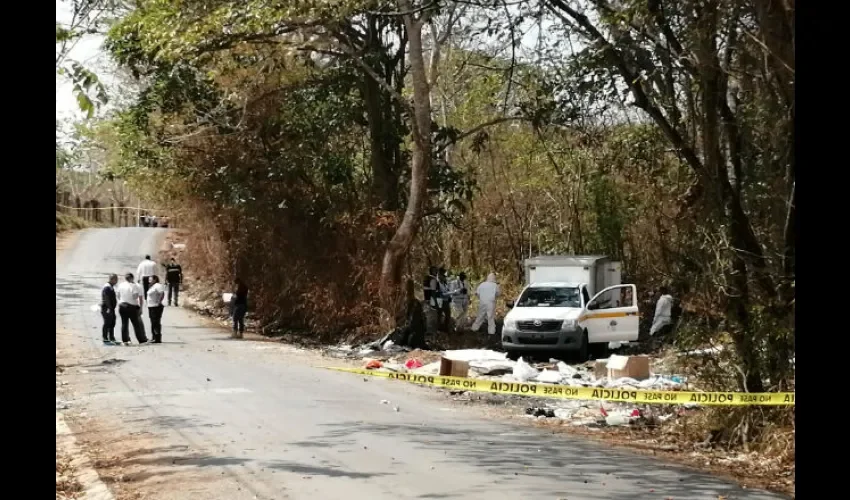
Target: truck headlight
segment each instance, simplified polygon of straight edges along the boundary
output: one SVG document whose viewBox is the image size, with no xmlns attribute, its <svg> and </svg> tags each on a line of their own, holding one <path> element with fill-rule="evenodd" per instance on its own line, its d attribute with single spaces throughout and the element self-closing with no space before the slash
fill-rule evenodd
<svg viewBox="0 0 850 500">
<path fill-rule="evenodd" d="M 564 321 L 562 325 L 562 329 L 572 329 L 576 327 L 577 325 L 577 320 L 573 319 L 569 320 L 564 320 Z"/>
<path fill-rule="evenodd" d="M 505 320 L 503 327 L 503 329 L 512 330 L 516 330 L 517 326 L 517 324 L 515 320 Z"/>
</svg>

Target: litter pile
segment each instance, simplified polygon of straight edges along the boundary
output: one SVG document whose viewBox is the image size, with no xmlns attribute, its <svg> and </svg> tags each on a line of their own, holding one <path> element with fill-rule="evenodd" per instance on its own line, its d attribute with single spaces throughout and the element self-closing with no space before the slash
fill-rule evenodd
<svg viewBox="0 0 850 500">
<path fill-rule="evenodd" d="M 683 388 L 686 381 L 683 377 L 650 373 L 650 358 L 643 356 L 625 356 L 613 355 L 607 359 L 591 361 L 578 365 L 570 365 L 555 359 L 550 359 L 548 363 L 528 363 L 521 358 L 516 361 L 508 359 L 506 353 L 483 349 L 446 350 L 441 357 L 449 360 L 469 363 L 468 376 L 473 378 L 523 383 L 531 382 L 579 387 L 628 388 L 651 390 L 678 390 Z M 415 373 L 435 375 L 439 373 L 441 364 L 439 360 L 431 362 L 407 355 L 411 349 L 395 345 L 390 341 L 378 342 L 356 348 L 344 346 L 329 349 L 325 352 L 330 356 L 350 359 L 362 359 L 364 368 L 397 373 Z"/>
<path fill-rule="evenodd" d="M 683 412 L 682 408 L 642 405 L 631 405 L 623 403 L 609 402 L 604 403 L 577 401 L 559 401 L 552 405 L 527 407 L 525 411 L 526 417 L 540 420 L 555 419 L 562 421 L 567 425 L 589 427 L 593 428 L 630 426 L 635 427 L 657 427 Z"/>
<path fill-rule="evenodd" d="M 383 358 L 402 353 L 410 352 L 411 348 L 397 345 L 390 339 L 391 333 L 378 340 L 357 347 L 350 345 L 341 345 L 327 348 L 323 351 L 328 356 L 345 359 L 356 359 L 366 357 Z"/>
<path fill-rule="evenodd" d="M 484 349 L 449 350 L 441 353 L 427 353 L 398 346 L 386 338 L 360 347 L 344 346 L 329 349 L 326 354 L 335 357 L 362 360 L 363 368 L 382 372 L 407 373 L 429 375 L 450 374 L 444 370 L 451 369 L 454 376 L 459 368 L 461 377 L 509 382 L 536 383 L 581 387 L 659 390 L 682 390 L 686 388 L 686 379 L 680 376 L 664 374 L 664 368 L 646 356 L 625 356 L 613 355 L 608 358 L 573 365 L 554 359 L 541 363 L 530 363 L 521 358 L 517 362 L 507 358 L 506 353 Z M 577 400 L 547 401 L 545 405 L 527 408 L 525 413 L 531 418 L 568 420 L 573 425 L 591 426 L 660 425 L 676 413 L 677 409 L 658 406 L 652 408 L 613 402 L 603 403 Z M 452 391 L 454 396 L 464 391 Z"/>
</svg>

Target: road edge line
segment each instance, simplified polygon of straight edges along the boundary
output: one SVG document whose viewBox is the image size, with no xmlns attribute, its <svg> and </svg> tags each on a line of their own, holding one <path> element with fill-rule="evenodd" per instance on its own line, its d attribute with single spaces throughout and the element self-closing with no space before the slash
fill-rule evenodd
<svg viewBox="0 0 850 500">
<path fill-rule="evenodd" d="M 57 447 L 61 443 L 66 451 L 73 456 L 72 463 L 76 469 L 74 474 L 76 478 L 84 488 L 84 500 L 116 500 L 112 493 L 101 479 L 88 457 L 80 448 L 73 433 L 66 423 L 64 417 L 60 412 L 56 412 L 56 425 Z"/>
</svg>

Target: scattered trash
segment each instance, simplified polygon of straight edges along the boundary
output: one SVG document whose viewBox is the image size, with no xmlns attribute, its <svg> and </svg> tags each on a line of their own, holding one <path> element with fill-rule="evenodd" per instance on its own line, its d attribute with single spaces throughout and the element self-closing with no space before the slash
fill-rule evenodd
<svg viewBox="0 0 850 500">
<path fill-rule="evenodd" d="M 381 399 L 380 404 L 387 405 L 391 402 L 387 400 L 382 400 Z"/>
<path fill-rule="evenodd" d="M 127 361 L 123 359 L 111 358 L 112 359 L 107 359 L 102 361 L 101 363 L 106 365 L 113 364 L 119 364 Z"/>
<path fill-rule="evenodd" d="M 616 414 L 611 414 L 606 417 L 605 421 L 607 425 L 612 426 L 624 426 L 629 425 L 630 421 L 628 417 L 618 413 L 614 413 Z"/>
<path fill-rule="evenodd" d="M 718 354 L 724 351 L 724 346 L 719 346 L 703 349 L 694 349 L 696 350 L 678 352 L 677 355 L 680 356 L 698 356 L 713 355 Z"/>
<path fill-rule="evenodd" d="M 410 370 L 419 368 L 423 367 L 423 363 L 418 359 L 412 358 L 413 359 L 408 359 L 406 363 L 405 362 L 405 367 Z"/>
<path fill-rule="evenodd" d="M 534 377 L 537 382 L 549 384 L 559 384 L 563 378 L 563 374 L 559 371 L 558 372 L 544 369 L 543 371 L 539 373 Z"/>
<path fill-rule="evenodd" d="M 448 376 L 464 378 L 468 377 L 468 373 L 470 369 L 469 362 L 461 360 L 454 360 L 443 357 L 440 361 L 439 375 L 444 376 Z"/>
<path fill-rule="evenodd" d="M 523 383 L 535 378 L 538 374 L 537 370 L 525 362 L 522 357 L 520 357 L 513 369 L 512 374 L 514 379 L 519 382 Z"/>
<path fill-rule="evenodd" d="M 552 418 L 556 417 L 555 410 L 549 408 L 531 407 L 526 409 L 526 414 L 535 417 L 541 417 Z"/>
<path fill-rule="evenodd" d="M 485 349 L 465 349 L 463 350 L 450 350 L 445 352 L 444 356 L 445 358 L 457 361 L 466 361 L 471 364 L 478 361 L 505 361 L 507 358 L 507 354 L 503 352 L 499 352 Z"/>
<path fill-rule="evenodd" d="M 469 362 L 470 369 L 471 371 L 480 375 L 502 375 L 511 373 L 515 365 L 515 362 L 510 360 L 475 360 Z"/>
<path fill-rule="evenodd" d="M 380 360 L 371 359 L 367 361 L 365 365 L 365 369 L 377 369 L 382 368 L 383 364 Z"/>
<path fill-rule="evenodd" d="M 615 379 L 624 377 L 628 377 L 639 380 L 643 380 L 649 378 L 650 374 L 649 359 L 647 356 L 627 356 L 613 355 L 609 358 L 606 366 L 608 371 L 607 375 L 609 379 Z"/>
<path fill-rule="evenodd" d="M 557 418 L 564 419 L 568 419 L 572 418 L 573 413 L 569 410 L 561 408 L 559 408 L 554 410 L 554 416 Z"/>
<path fill-rule="evenodd" d="M 401 411 L 400 410 L 400 407 L 396 406 L 395 408 L 394 406 L 394 411 L 397 412 Z"/>
<path fill-rule="evenodd" d="M 415 370 L 417 374 L 418 373 L 437 375 L 440 371 L 441 363 L 440 361 L 435 361 L 437 362 L 430 363 L 422 367 Z"/>
<path fill-rule="evenodd" d="M 578 370 L 570 366 L 563 362 L 558 362 L 557 367 L 559 372 L 563 375 L 568 378 L 573 378 L 578 375 L 580 377 Z"/>
</svg>

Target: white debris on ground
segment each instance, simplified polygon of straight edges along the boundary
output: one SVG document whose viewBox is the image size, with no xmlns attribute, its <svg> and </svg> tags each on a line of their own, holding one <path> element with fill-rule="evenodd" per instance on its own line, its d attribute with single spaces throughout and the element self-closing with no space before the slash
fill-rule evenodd
<svg viewBox="0 0 850 500">
<path fill-rule="evenodd" d="M 595 372 L 598 364 L 604 364 L 608 360 L 596 360 L 573 366 L 556 359 L 550 359 L 548 363 L 540 363 L 530 364 L 522 358 L 516 361 L 508 359 L 506 353 L 485 349 L 446 350 L 441 356 L 454 361 L 466 361 L 469 365 L 469 377 L 482 379 L 526 383 L 530 382 L 577 387 L 610 388 L 627 388 L 649 390 L 682 390 L 687 381 L 684 377 L 661 374 L 652 374 L 643 381 L 628 377 L 610 379 L 606 376 L 597 376 Z M 396 345 L 385 338 L 359 347 L 344 345 L 326 349 L 325 353 L 330 356 L 351 359 L 362 359 L 365 367 L 379 371 L 399 373 L 413 373 L 435 375 L 439 373 L 440 361 L 432 362 L 416 368 L 407 368 L 403 354 L 410 352 L 409 348 Z"/>
<path fill-rule="evenodd" d="M 683 377 L 652 374 L 645 380 L 623 377 L 610 380 L 606 377 L 595 377 L 594 366 L 598 363 L 604 363 L 608 360 L 597 360 L 573 366 L 551 358 L 548 363 L 529 364 L 521 358 L 516 361 L 509 360 L 505 353 L 482 349 L 478 350 L 469 349 L 461 351 L 446 351 L 443 356 L 448 359 L 468 362 L 470 366 L 470 377 L 511 382 L 530 382 L 581 387 L 628 388 L 651 390 L 674 390 L 681 389 L 686 381 Z M 411 372 L 420 373 L 430 373 L 435 368 L 439 371 L 439 363 L 433 363 Z"/>
<path fill-rule="evenodd" d="M 609 378 L 608 359 L 591 361 L 576 365 L 570 365 L 560 360 L 550 359 L 548 363 L 530 363 L 521 358 L 516 361 L 508 359 L 506 353 L 485 349 L 464 349 L 460 350 L 449 350 L 439 354 L 446 359 L 469 363 L 469 378 L 511 382 L 536 383 L 582 387 L 656 390 L 681 390 L 686 388 L 684 377 L 649 372 L 647 378 L 640 380 L 628 377 Z M 637 405 L 625 403 L 573 400 L 552 400 L 539 398 L 534 400 L 538 406 L 527 407 L 525 413 L 528 418 L 561 420 L 566 425 L 576 425 L 592 427 L 650 425 L 660 425 L 678 413 L 683 408 L 663 405 Z M 373 343 L 358 347 L 346 345 L 328 349 L 325 354 L 336 357 L 362 360 L 364 368 L 380 372 L 411 373 L 427 375 L 438 375 L 441 365 L 440 361 L 423 364 L 408 348 L 400 347 L 385 338 Z M 613 365 L 621 369 L 626 356 L 612 356 Z M 461 395 L 459 401 L 468 400 L 469 396 L 464 396 L 462 391 L 451 391 L 453 396 Z M 527 401 L 527 397 L 516 396 L 514 402 Z M 664 371 L 659 362 L 655 362 L 656 371 Z"/>
</svg>

